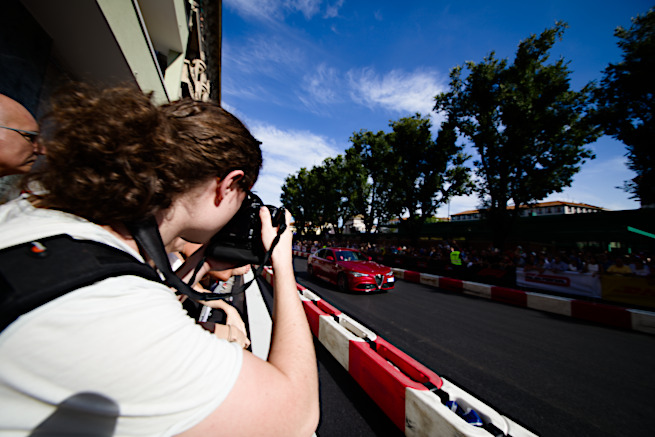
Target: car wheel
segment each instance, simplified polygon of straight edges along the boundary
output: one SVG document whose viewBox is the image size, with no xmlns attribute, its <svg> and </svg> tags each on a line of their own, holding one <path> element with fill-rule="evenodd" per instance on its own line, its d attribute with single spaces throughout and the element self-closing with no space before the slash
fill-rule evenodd
<svg viewBox="0 0 655 437">
<path fill-rule="evenodd" d="M 340 273 L 337 279 L 337 283 L 338 287 L 341 292 L 347 292 L 349 291 L 348 284 L 348 280 L 347 276 L 343 273 Z"/>
</svg>

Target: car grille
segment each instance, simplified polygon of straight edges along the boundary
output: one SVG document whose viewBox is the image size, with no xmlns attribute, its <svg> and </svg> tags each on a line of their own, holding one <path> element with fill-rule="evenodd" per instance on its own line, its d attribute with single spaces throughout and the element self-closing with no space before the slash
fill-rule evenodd
<svg viewBox="0 0 655 437">
<path fill-rule="evenodd" d="M 378 287 L 381 287 L 384 282 L 384 275 L 375 275 L 375 280 Z"/>
</svg>

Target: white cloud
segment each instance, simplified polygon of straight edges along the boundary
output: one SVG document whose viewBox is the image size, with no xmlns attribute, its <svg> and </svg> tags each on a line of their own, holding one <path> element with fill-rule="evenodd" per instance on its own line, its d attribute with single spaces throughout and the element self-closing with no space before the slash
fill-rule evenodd
<svg viewBox="0 0 655 437">
<path fill-rule="evenodd" d="M 252 74 L 272 76 L 279 75 L 284 75 L 286 70 L 300 68 L 303 64 L 305 57 L 301 48 L 284 38 L 272 38 L 259 36 L 251 38 L 238 47 L 226 42 L 223 47 L 223 57 L 224 67 L 241 74 Z"/>
<path fill-rule="evenodd" d="M 335 69 L 324 64 L 320 64 L 313 73 L 305 75 L 300 88 L 305 92 L 298 97 L 307 108 L 316 113 L 320 113 L 323 106 L 339 102 L 341 99 L 343 84 L 339 72 Z"/>
<path fill-rule="evenodd" d="M 244 85 L 238 84 L 230 77 L 226 77 L 222 85 L 222 97 L 224 100 L 227 96 L 253 100 L 260 100 L 273 101 L 278 97 L 271 93 L 270 89 L 255 83 Z"/>
<path fill-rule="evenodd" d="M 325 158 L 337 156 L 342 151 L 333 140 L 307 131 L 283 130 L 268 124 L 255 122 L 249 126 L 251 131 L 255 138 L 262 142 L 262 149 L 264 160 L 263 169 L 257 182 L 253 188 L 265 203 L 276 205 L 280 204 L 281 187 L 288 175 L 297 173 L 303 167 L 310 169 L 314 166 L 320 165 Z"/>
<path fill-rule="evenodd" d="M 339 15 L 339 9 L 340 9 L 344 2 L 344 0 L 338 0 L 332 3 L 333 4 L 328 3 L 326 7 L 326 11 L 324 15 L 325 18 L 333 18 Z"/>
<path fill-rule="evenodd" d="M 419 70 L 409 73 L 398 70 L 393 70 L 383 75 L 378 75 L 370 68 L 351 70 L 344 74 L 322 62 L 313 70 L 304 76 L 301 85 L 302 93 L 298 97 L 307 109 L 317 114 L 325 114 L 332 110 L 328 105 L 343 103 L 348 100 L 373 110 L 381 110 L 405 116 L 419 112 L 424 116 L 432 117 L 434 133 L 444 119 L 443 114 L 438 114 L 432 111 L 434 104 L 434 96 L 447 89 L 439 79 L 440 75 L 436 72 L 427 70 Z"/>
<path fill-rule="evenodd" d="M 275 16 L 276 16 L 281 5 L 279 1 L 273 0 L 224 0 L 223 5 L 236 11 L 240 15 L 245 18 L 252 18 L 261 21 L 268 21 Z"/>
<path fill-rule="evenodd" d="M 299 11 L 304 15 L 306 19 L 311 19 L 314 15 L 318 13 L 322 0 L 287 0 L 284 2 L 286 9 L 293 11 Z"/>
<path fill-rule="evenodd" d="M 240 15 L 245 18 L 254 19 L 258 21 L 270 22 L 282 19 L 286 15 L 298 12 L 302 13 L 305 18 L 309 20 L 320 12 L 323 0 L 224 0 L 224 5 L 229 8 L 234 10 Z M 343 0 L 338 0 L 334 2 L 326 2 L 324 17 L 329 18 L 337 16 L 339 8 L 343 5 Z"/>
<path fill-rule="evenodd" d="M 383 76 L 378 75 L 371 67 L 358 70 L 351 70 L 347 74 L 353 100 L 372 109 L 381 108 L 400 113 L 408 113 L 419 112 L 424 115 L 430 114 L 434 105 L 434 96 L 447 89 L 437 72 L 428 70 L 418 70 L 409 73 L 401 70 L 392 70 Z"/>
</svg>

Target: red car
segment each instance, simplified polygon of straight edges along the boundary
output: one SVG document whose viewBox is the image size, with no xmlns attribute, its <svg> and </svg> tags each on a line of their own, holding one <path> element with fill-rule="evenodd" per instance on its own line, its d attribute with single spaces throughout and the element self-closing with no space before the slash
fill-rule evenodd
<svg viewBox="0 0 655 437">
<path fill-rule="evenodd" d="M 371 261 L 369 257 L 356 250 L 347 248 L 323 248 L 308 257 L 307 270 L 310 276 L 315 276 L 337 285 L 341 291 L 359 291 L 363 292 L 384 291 L 393 289 L 395 284 L 395 278 L 390 268 Z"/>
</svg>

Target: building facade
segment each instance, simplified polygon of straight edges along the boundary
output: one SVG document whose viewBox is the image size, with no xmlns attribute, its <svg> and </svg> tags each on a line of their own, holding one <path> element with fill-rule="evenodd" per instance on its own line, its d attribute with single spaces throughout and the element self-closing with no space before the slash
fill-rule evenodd
<svg viewBox="0 0 655 437">
<path fill-rule="evenodd" d="M 44 112 L 44 105 L 53 91 L 62 84 L 74 80 L 104 86 L 123 84 L 135 85 L 145 92 L 152 92 L 156 103 L 164 103 L 188 96 L 198 100 L 213 99 L 220 102 L 220 16 L 221 0 L 89 0 L 67 1 L 37 0 L 3 0 L 0 15 L 0 93 L 5 94 L 20 102 L 38 118 Z"/>
<path fill-rule="evenodd" d="M 534 204 L 536 205 L 521 207 L 518 215 L 522 217 L 537 216 L 548 216 L 574 214 L 594 213 L 602 211 L 606 211 L 606 209 L 588 204 L 557 201 L 551 201 Z M 469 221 L 480 220 L 485 210 L 469 210 L 451 215 L 451 221 Z M 515 206 L 508 206 L 508 210 L 513 210 Z"/>
</svg>

